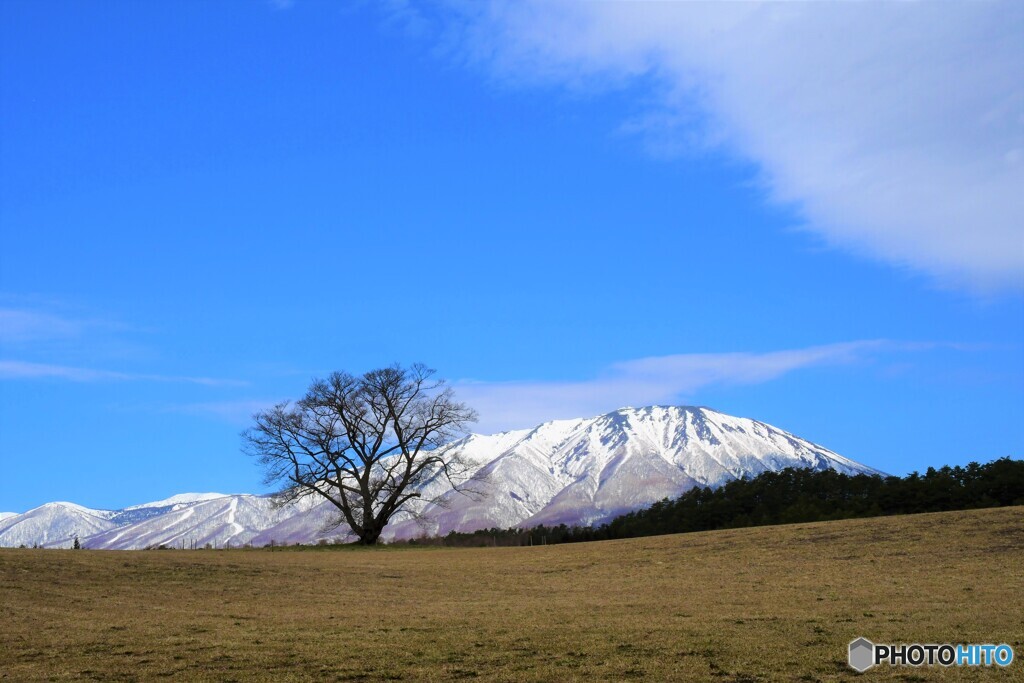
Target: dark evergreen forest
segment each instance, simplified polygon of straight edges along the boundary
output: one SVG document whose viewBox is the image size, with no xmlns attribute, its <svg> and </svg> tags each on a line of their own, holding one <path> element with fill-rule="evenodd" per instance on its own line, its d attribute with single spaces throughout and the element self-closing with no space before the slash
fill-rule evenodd
<svg viewBox="0 0 1024 683">
<path fill-rule="evenodd" d="M 565 526 L 481 530 L 471 533 L 450 532 L 446 537 L 413 539 L 407 543 L 455 546 L 532 545 L 601 540 L 756 526 L 1019 505 L 1024 505 L 1024 461 L 1007 457 L 985 464 L 971 463 L 964 467 L 929 468 L 923 475 L 915 472 L 903 477 L 890 476 L 848 475 L 829 470 L 820 471 L 791 468 L 763 473 L 753 478 L 736 480 L 717 488 L 693 488 L 674 500 L 664 499 L 647 508 L 620 516 L 600 526 Z"/>
</svg>

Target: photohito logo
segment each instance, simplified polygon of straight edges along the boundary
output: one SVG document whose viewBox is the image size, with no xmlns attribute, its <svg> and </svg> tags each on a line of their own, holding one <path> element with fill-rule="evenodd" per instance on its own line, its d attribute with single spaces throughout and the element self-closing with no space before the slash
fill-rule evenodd
<svg viewBox="0 0 1024 683">
<path fill-rule="evenodd" d="M 914 666 L 931 665 L 952 666 L 996 666 L 1005 667 L 1011 664 L 1014 658 L 1013 648 L 1006 644 L 875 644 L 865 638 L 861 637 L 850 642 L 848 648 L 848 665 L 858 672 L 863 672 L 879 664 Z"/>
</svg>

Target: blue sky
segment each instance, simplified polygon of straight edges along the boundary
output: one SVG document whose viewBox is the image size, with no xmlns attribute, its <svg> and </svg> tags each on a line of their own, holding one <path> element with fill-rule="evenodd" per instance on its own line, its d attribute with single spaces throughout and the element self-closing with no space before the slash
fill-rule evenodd
<svg viewBox="0 0 1024 683">
<path fill-rule="evenodd" d="M 238 434 L 258 408 L 301 395 L 311 378 L 338 369 L 360 372 L 394 362 L 430 364 L 482 413 L 478 431 L 494 431 L 647 403 L 697 404 L 766 421 L 889 473 L 1021 454 L 1024 434 L 1024 58 L 1020 4 L 846 5 L 438 4 L 23 2 L 0 4 L 0 510 L 20 512 L 53 499 L 110 509 L 186 491 L 262 492 L 260 472 L 240 451 Z"/>
</svg>

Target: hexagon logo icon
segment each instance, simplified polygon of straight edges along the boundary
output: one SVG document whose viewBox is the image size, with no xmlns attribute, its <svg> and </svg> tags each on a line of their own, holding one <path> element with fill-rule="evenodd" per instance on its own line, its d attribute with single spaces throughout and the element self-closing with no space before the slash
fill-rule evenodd
<svg viewBox="0 0 1024 683">
<path fill-rule="evenodd" d="M 865 671 L 874 666 L 874 644 L 865 638 L 861 637 L 850 642 L 848 648 L 848 663 L 851 668 L 860 673 Z"/>
</svg>

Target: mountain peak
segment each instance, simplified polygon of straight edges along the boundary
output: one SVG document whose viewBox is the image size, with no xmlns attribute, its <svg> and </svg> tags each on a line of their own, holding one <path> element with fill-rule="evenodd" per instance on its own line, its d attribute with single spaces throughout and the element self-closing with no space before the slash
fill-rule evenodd
<svg viewBox="0 0 1024 683">
<path fill-rule="evenodd" d="M 66 509 L 85 514 L 96 515 L 102 515 L 109 514 L 109 511 L 90 508 L 68 501 L 55 501 L 42 504 L 28 512 L 37 512 Z"/>
<path fill-rule="evenodd" d="M 771 425 L 747 418 L 731 416 L 703 406 L 656 405 L 635 408 L 627 406 L 595 417 L 548 421 L 535 427 L 487 435 L 471 434 L 445 447 L 459 451 L 470 466 L 474 489 L 484 496 L 466 496 L 453 490 L 441 477 L 423 485 L 422 500 L 442 499 L 439 505 L 420 503 L 417 521 L 408 514 L 396 516 L 385 531 L 385 539 L 499 527 L 599 523 L 698 486 L 716 487 L 731 480 L 789 467 L 828 469 L 850 474 L 879 472 Z M 68 502 L 50 503 L 20 515 L 0 517 L 0 545 L 33 544 L 67 546 L 77 534 L 89 548 L 141 548 L 168 545 L 314 542 L 319 538 L 344 536 L 345 530 L 322 531 L 337 515 L 331 504 L 308 498 L 290 507 L 278 507 L 270 497 L 246 494 L 188 493 L 115 511 L 94 510 Z"/>
<path fill-rule="evenodd" d="M 144 508 L 150 508 L 167 507 L 177 505 L 186 504 L 226 497 L 229 494 L 215 493 L 211 492 L 209 493 L 188 493 L 176 494 L 164 499 L 147 503 L 139 504 L 124 508 L 124 510 L 132 510 Z"/>
</svg>

